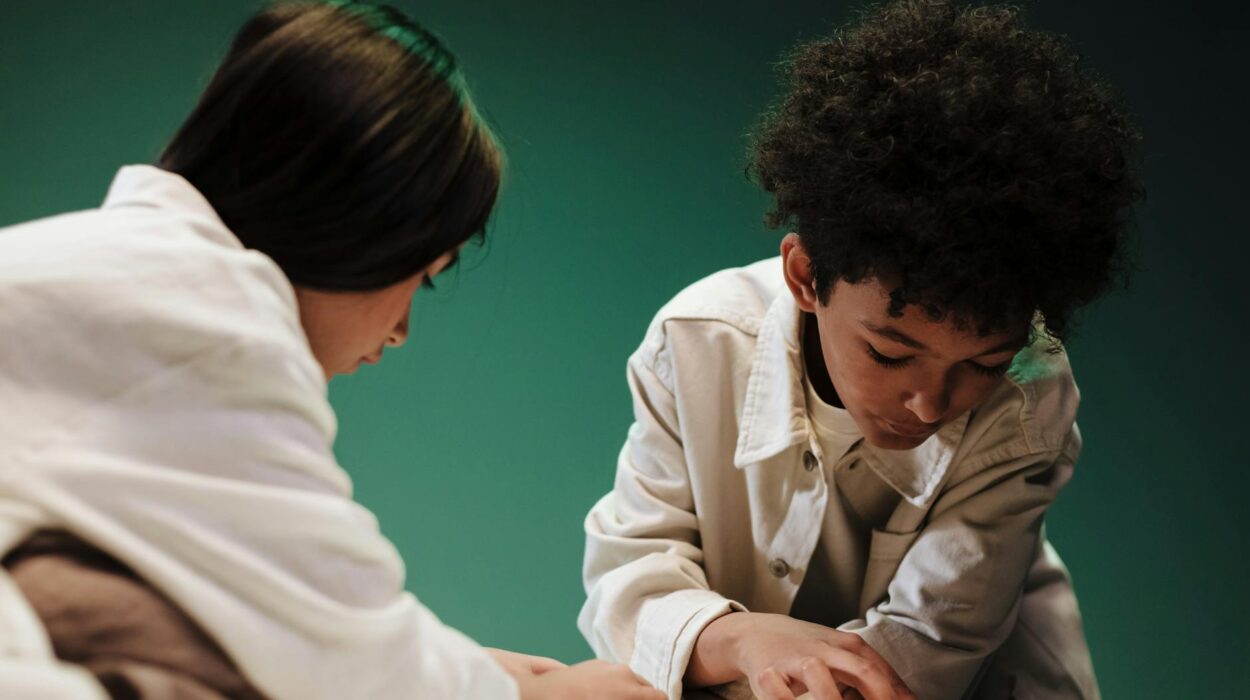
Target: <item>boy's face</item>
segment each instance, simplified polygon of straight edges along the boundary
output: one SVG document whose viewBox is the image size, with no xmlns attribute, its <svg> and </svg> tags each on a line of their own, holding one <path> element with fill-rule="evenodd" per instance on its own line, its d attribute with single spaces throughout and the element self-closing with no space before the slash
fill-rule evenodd
<svg viewBox="0 0 1250 700">
<path fill-rule="evenodd" d="M 1003 375 L 1015 354 L 1028 342 L 1028 327 L 984 336 L 958 328 L 951 321 L 933 322 L 915 306 L 907 306 L 899 319 L 888 315 L 890 289 L 873 278 L 852 285 L 839 280 L 825 304 L 819 301 L 810 272 L 810 261 L 796 234 L 790 234 L 782 244 L 783 264 L 787 282 L 801 309 L 816 317 L 824 366 L 841 403 L 854 419 L 869 443 L 885 449 L 910 449 L 919 445 L 946 423 L 958 417 L 985 399 L 1003 380 Z"/>
</svg>

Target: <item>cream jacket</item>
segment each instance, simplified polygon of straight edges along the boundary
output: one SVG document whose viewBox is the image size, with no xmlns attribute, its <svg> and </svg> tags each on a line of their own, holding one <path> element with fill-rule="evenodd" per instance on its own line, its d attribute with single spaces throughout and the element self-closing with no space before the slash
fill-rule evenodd
<svg viewBox="0 0 1250 700">
<path fill-rule="evenodd" d="M 121 169 L 102 208 L 0 229 L 0 556 L 39 528 L 65 528 L 126 563 L 174 601 L 216 639 L 258 689 L 274 699 L 413 698 L 512 699 L 516 685 L 476 643 L 444 625 L 403 588 L 404 565 L 370 513 L 351 499 L 351 484 L 331 450 L 336 427 L 323 376 L 300 327 L 293 287 L 269 257 L 243 247 L 197 191 L 181 178 L 147 165 Z M 0 698 L 95 698 L 103 693 L 88 675 L 55 660 L 42 626 L 0 568 Z"/>
<path fill-rule="evenodd" d="M 788 614 L 818 542 L 830 492 L 806 407 L 799 337 L 800 312 L 784 284 L 779 258 L 715 274 L 684 290 L 660 311 L 627 366 L 636 417 L 620 455 L 614 489 L 596 504 L 587 517 L 584 581 L 588 595 L 578 626 L 599 657 L 627 663 L 674 700 L 682 695 L 682 678 L 698 635 L 709 622 L 733 609 Z M 1042 532 L 1044 512 L 1071 477 L 1081 442 L 1074 420 L 1079 397 L 1065 357 L 1029 347 L 1018 356 L 1008 377 L 988 399 L 911 451 L 888 451 L 860 442 L 833 466 L 838 479 L 881 478 L 901 495 L 900 504 L 872 536 L 857 617 L 839 628 L 859 634 L 887 659 L 921 700 L 965 697 L 1098 698 L 1098 691 L 1068 574 Z M 715 690 L 726 697 L 749 697 L 749 687 L 741 681 Z"/>
</svg>

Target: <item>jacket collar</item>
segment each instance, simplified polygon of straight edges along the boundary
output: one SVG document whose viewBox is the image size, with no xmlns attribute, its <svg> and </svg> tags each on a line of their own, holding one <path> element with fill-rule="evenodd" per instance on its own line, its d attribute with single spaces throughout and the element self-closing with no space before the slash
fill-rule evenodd
<svg viewBox="0 0 1250 700">
<path fill-rule="evenodd" d="M 769 307 L 760 325 L 739 426 L 739 437 L 734 458 L 735 467 L 740 468 L 769 459 L 797 444 L 809 442 L 812 432 L 804 392 L 804 370 L 800 339 L 801 313 L 793 297 L 783 288 Z M 908 501 L 919 507 L 927 506 L 939 490 L 964 433 L 968 418 L 966 413 L 941 429 L 918 447 L 910 450 L 885 450 L 860 442 L 859 454 L 878 475 Z"/>
<path fill-rule="evenodd" d="M 121 207 L 143 207 L 175 211 L 199 220 L 203 225 L 193 227 L 204 237 L 218 243 L 237 248 L 243 248 L 242 243 L 229 230 L 206 198 L 190 183 L 180 175 L 149 165 L 129 165 L 121 168 L 116 175 L 101 207 L 105 209 Z"/>
<path fill-rule="evenodd" d="M 800 312 L 791 294 L 783 287 L 769 307 L 759 327 L 739 428 L 739 437 L 734 459 L 735 466 L 739 468 L 770 458 L 790 447 L 806 440 L 809 431 L 803 386 L 803 370 L 799 331 Z"/>
</svg>

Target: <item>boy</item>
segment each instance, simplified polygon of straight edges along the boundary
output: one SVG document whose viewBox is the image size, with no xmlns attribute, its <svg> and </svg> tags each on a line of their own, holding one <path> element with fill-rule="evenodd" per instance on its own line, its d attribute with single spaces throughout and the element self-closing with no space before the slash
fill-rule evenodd
<svg viewBox="0 0 1250 700">
<path fill-rule="evenodd" d="M 684 290 L 661 310 L 627 365 L 636 418 L 620 457 L 615 487 L 588 515 L 585 581 L 588 594 L 578 625 L 600 657 L 625 662 L 672 697 L 699 687 L 730 697 L 792 698 L 807 691 L 817 698 L 1099 697 L 1069 577 L 1042 530 L 1044 512 L 1070 478 L 1082 442 L 1074 420 L 1079 396 L 1060 343 L 1075 311 L 1115 284 L 1131 207 L 1141 192 L 1127 164 L 1138 137 L 1117 103 L 1056 37 L 1025 29 L 1014 7 L 960 9 L 947 3 L 906 1 L 873 10 L 858 26 L 797 48 L 785 66 L 789 90 L 755 134 L 749 170 L 775 199 L 770 226 L 795 225 L 782 242 L 780 258 L 718 273 Z"/>
</svg>

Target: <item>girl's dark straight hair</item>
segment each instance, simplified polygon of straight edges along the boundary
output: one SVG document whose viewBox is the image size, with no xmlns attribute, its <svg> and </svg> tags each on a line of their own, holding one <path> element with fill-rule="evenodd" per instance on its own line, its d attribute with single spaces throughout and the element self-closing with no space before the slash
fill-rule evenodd
<svg viewBox="0 0 1250 700">
<path fill-rule="evenodd" d="M 246 21 L 201 99 L 162 154 L 158 166 L 182 176 L 198 189 L 245 246 L 269 255 L 295 285 L 330 291 L 377 290 L 408 278 L 460 244 L 482 234 L 499 189 L 503 156 L 495 138 L 474 109 L 453 56 L 436 37 L 392 7 L 361 3 L 276 3 Z"/>
</svg>

